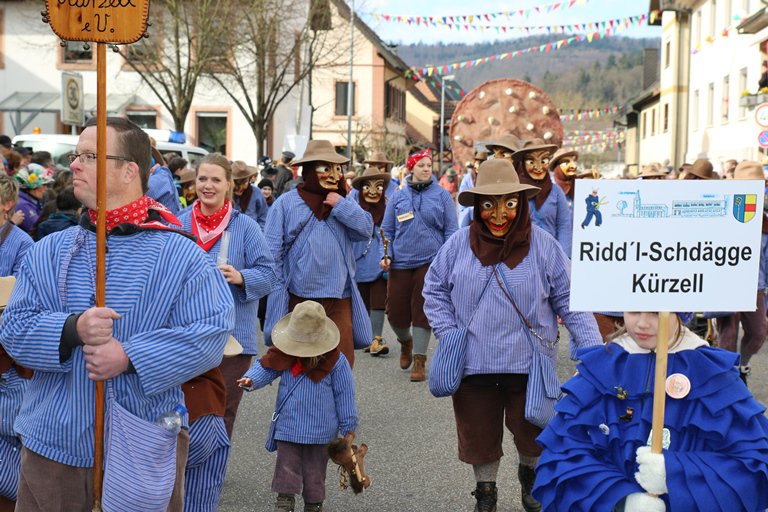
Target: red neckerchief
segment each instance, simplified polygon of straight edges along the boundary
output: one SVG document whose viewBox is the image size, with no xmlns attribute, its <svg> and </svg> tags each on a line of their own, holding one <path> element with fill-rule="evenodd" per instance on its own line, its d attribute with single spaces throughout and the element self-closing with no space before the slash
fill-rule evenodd
<svg viewBox="0 0 768 512">
<path fill-rule="evenodd" d="M 340 353 L 337 347 L 326 353 L 318 356 L 316 366 L 310 368 L 309 364 L 313 358 L 305 357 L 298 357 L 289 355 L 272 346 L 260 360 L 261 367 L 272 369 L 277 371 L 290 370 L 294 378 L 303 372 L 314 382 L 318 382 L 324 378 L 334 367 L 338 359 Z"/>
<path fill-rule="evenodd" d="M 230 219 L 232 210 L 231 202 L 227 200 L 224 205 L 217 211 L 210 215 L 203 214 L 199 200 L 194 203 L 192 211 L 191 227 L 192 233 L 196 236 L 198 245 L 207 252 L 214 246 L 226 228 Z"/>
<path fill-rule="evenodd" d="M 158 221 L 152 221 L 148 220 L 149 210 L 154 210 L 158 212 L 163 219 L 170 224 L 181 227 L 180 221 L 164 206 L 146 195 L 126 205 L 106 212 L 106 231 L 109 232 L 121 224 L 132 224 L 137 226 L 161 229 L 168 229 L 168 227 Z M 93 210 L 88 210 L 88 214 L 91 222 L 95 225 L 97 221 L 97 212 Z"/>
<path fill-rule="evenodd" d="M 407 167 L 408 171 L 412 171 L 415 165 L 422 159 L 426 157 L 432 159 L 431 152 L 429 148 L 425 148 L 425 149 L 419 152 L 413 154 L 408 157 L 407 162 Z"/>
</svg>

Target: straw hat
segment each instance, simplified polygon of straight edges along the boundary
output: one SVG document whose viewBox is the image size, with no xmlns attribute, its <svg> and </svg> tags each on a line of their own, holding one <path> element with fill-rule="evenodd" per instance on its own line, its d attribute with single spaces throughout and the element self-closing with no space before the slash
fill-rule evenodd
<svg viewBox="0 0 768 512">
<path fill-rule="evenodd" d="M 511 134 L 507 134 L 497 140 L 486 143 L 486 147 L 493 152 L 492 148 L 496 147 L 500 147 L 512 151 L 513 153 L 518 151 L 520 148 L 520 140 L 515 136 Z M 487 158 L 487 152 L 486 155 Z"/>
<path fill-rule="evenodd" d="M 194 170 L 190 169 L 186 169 L 180 174 L 177 184 L 185 184 L 196 180 L 196 174 Z"/>
<path fill-rule="evenodd" d="M 246 179 L 259 173 L 259 170 L 255 167 L 247 165 L 244 161 L 239 160 L 232 163 L 232 179 L 237 180 Z"/>
<path fill-rule="evenodd" d="M 389 166 L 394 165 L 394 162 L 388 160 L 384 152 L 374 152 L 369 159 L 366 160 L 362 163 L 370 164 L 377 163 L 381 163 L 386 164 Z"/>
<path fill-rule="evenodd" d="M 469 207 L 474 205 L 474 195 L 493 196 L 504 195 L 517 192 L 525 191 L 528 199 L 534 196 L 541 190 L 537 187 L 520 183 L 518 176 L 512 163 L 507 160 L 501 159 L 493 159 L 485 161 L 481 164 L 478 170 L 478 177 L 476 186 L 461 192 L 458 197 L 459 204 Z"/>
<path fill-rule="evenodd" d="M 324 140 L 310 140 L 304 153 L 301 159 L 295 161 L 291 165 L 302 165 L 311 162 L 326 162 L 343 164 L 349 162 L 349 160 L 336 152 L 330 141 Z"/>
<path fill-rule="evenodd" d="M 737 165 L 734 172 L 734 179 L 741 180 L 760 180 L 762 181 L 766 179 L 762 166 L 758 162 L 745 160 Z"/>
<path fill-rule="evenodd" d="M 7 304 L 15 284 L 16 280 L 14 276 L 9 276 L 5 277 L 0 277 L 0 309 L 4 308 Z"/>
<path fill-rule="evenodd" d="M 561 160 L 565 158 L 570 156 L 574 156 L 578 157 L 579 152 L 574 149 L 570 148 L 562 147 L 557 150 L 554 154 L 550 162 L 549 169 L 552 172 L 559 165 Z"/>
<path fill-rule="evenodd" d="M 298 304 L 293 311 L 279 320 L 272 331 L 272 339 L 274 346 L 286 354 L 298 357 L 311 357 L 318 356 L 327 352 L 339 345 L 340 333 L 333 321 L 326 316 L 322 305 L 313 301 L 306 301 Z"/>
<path fill-rule="evenodd" d="M 374 168 L 368 168 L 361 174 L 363 175 L 357 177 L 352 180 L 352 187 L 358 190 L 362 189 L 363 182 L 374 179 L 384 179 L 384 190 L 388 187 L 391 177 L 390 173 L 381 173 L 378 169 Z"/>
<path fill-rule="evenodd" d="M 243 353 L 243 348 L 235 338 L 231 335 L 230 335 L 224 348 L 224 357 L 231 357 L 239 355 Z"/>
<path fill-rule="evenodd" d="M 707 180 L 720 179 L 714 172 L 712 164 L 709 160 L 703 159 L 697 159 L 692 165 L 692 166 L 687 172 L 696 176 L 702 179 Z"/>
<path fill-rule="evenodd" d="M 644 167 L 638 177 L 645 178 L 666 177 L 667 173 L 657 166 L 653 165 L 644 166 Z"/>
</svg>

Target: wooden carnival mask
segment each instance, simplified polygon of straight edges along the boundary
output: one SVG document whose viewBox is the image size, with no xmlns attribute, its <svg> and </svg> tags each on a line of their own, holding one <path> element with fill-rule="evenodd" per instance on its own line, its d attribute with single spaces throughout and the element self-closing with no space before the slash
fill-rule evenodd
<svg viewBox="0 0 768 512">
<path fill-rule="evenodd" d="M 577 171 L 577 156 L 573 155 L 571 156 L 567 156 L 562 158 L 559 163 L 559 166 L 564 175 L 568 177 L 572 177 L 576 175 Z"/>
<path fill-rule="evenodd" d="M 378 203 L 384 195 L 384 179 L 372 179 L 363 183 L 361 187 L 361 193 L 364 199 L 368 203 Z"/>
<path fill-rule="evenodd" d="M 343 175 L 342 169 L 342 165 L 337 163 L 323 162 L 317 162 L 315 165 L 314 170 L 317 174 L 318 181 L 321 187 L 327 190 L 334 191 L 338 190 L 338 185 Z"/>
<path fill-rule="evenodd" d="M 525 170 L 532 179 L 537 180 L 542 180 L 548 175 L 549 164 L 552 154 L 551 150 L 537 150 L 528 152 L 524 156 L 524 162 Z"/>
<path fill-rule="evenodd" d="M 511 228 L 517 214 L 518 203 L 519 199 L 517 193 L 512 193 L 501 196 L 486 196 L 481 199 L 479 204 L 480 210 L 480 217 L 491 234 L 495 237 L 501 238 L 505 237 Z"/>
</svg>

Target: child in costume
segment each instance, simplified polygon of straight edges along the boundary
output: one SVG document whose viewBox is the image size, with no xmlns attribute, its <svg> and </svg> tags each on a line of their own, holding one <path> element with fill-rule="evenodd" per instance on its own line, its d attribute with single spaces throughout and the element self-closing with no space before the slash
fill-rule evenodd
<svg viewBox="0 0 768 512">
<path fill-rule="evenodd" d="M 266 447 L 270 451 L 277 451 L 276 465 L 271 489 L 278 494 L 274 512 L 294 512 L 296 494 L 301 493 L 304 499 L 304 512 L 320 512 L 325 498 L 325 481 L 328 458 L 325 446 L 342 433 L 351 445 L 358 420 L 355 402 L 353 375 L 348 361 L 338 348 L 340 333 L 334 322 L 327 317 L 322 306 L 314 301 L 303 301 L 277 323 L 272 333 L 273 346 L 237 383 L 248 391 L 261 388 L 280 378 L 275 414 Z"/>
<path fill-rule="evenodd" d="M 672 315 L 670 322 L 668 372 L 662 454 L 652 454 L 649 448 L 653 406 L 653 385 L 658 324 L 657 312 L 624 313 L 625 328 L 605 347 L 593 347 L 579 351 L 578 374 L 562 387 L 566 395 L 556 406 L 558 413 L 537 440 L 544 449 L 537 468 L 537 478 L 533 494 L 547 511 L 661 512 L 666 511 L 764 511 L 768 505 L 768 420 L 764 415 L 765 407 L 755 400 L 738 375 L 738 355 L 710 346 L 687 328 L 678 316 Z"/>
</svg>

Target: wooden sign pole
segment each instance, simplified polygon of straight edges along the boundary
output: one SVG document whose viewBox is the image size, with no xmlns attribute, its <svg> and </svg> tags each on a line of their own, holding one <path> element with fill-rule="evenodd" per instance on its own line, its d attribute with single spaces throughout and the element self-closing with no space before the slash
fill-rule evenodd
<svg viewBox="0 0 768 512">
<path fill-rule="evenodd" d="M 652 428 L 651 445 L 651 453 L 662 454 L 662 448 L 664 421 L 664 413 L 666 390 L 668 346 L 670 312 L 660 312 L 658 322 L 656 353 L 656 361 L 654 387 Z"/>
<path fill-rule="evenodd" d="M 96 248 L 96 307 L 106 307 L 106 172 L 106 158 L 107 154 L 106 141 L 106 44 L 98 42 L 97 48 L 97 201 Z M 93 512 L 101 512 L 101 505 L 103 476 L 104 418 L 104 381 L 97 381 L 95 391 L 94 459 L 94 503 Z"/>
</svg>

